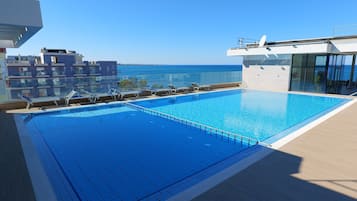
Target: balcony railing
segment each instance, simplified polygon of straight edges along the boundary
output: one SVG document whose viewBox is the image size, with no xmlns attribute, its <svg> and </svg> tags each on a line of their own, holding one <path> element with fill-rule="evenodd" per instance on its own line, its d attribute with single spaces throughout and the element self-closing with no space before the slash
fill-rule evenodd
<svg viewBox="0 0 357 201">
<path fill-rule="evenodd" d="M 27 77 L 32 77 L 32 72 L 9 72 L 8 78 L 12 78 Z"/>
<path fill-rule="evenodd" d="M 168 88 L 170 84 L 179 87 L 186 87 L 191 86 L 193 82 L 203 85 L 237 82 L 241 81 L 241 72 L 198 72 L 186 73 L 166 74 L 162 74 L 150 72 L 147 74 L 136 75 L 132 77 L 130 76 L 119 76 L 115 75 L 111 76 L 94 76 L 88 75 L 67 77 L 64 70 L 60 70 L 56 71 L 51 71 L 52 75 L 49 77 L 32 77 L 30 72 L 26 72 L 18 73 L 16 78 L 6 79 L 7 84 L 4 88 L 6 101 L 16 100 L 18 96 L 12 96 L 11 92 L 12 90 L 27 89 L 34 93 L 32 97 L 36 97 L 37 90 L 47 88 L 47 92 L 48 96 L 59 96 L 61 97 L 73 89 L 84 89 L 93 93 L 106 93 L 110 87 L 116 88 L 120 91 L 129 91 L 133 90 L 138 91 L 150 89 Z M 29 76 L 23 78 L 18 76 Z M 82 72 L 77 72 L 75 73 L 84 73 Z M 92 71 L 93 74 L 96 71 Z"/>
<path fill-rule="evenodd" d="M 64 71 L 52 71 L 52 76 L 55 77 L 61 77 L 65 76 L 65 75 Z"/>
<path fill-rule="evenodd" d="M 37 71 L 36 73 L 36 77 L 42 77 L 40 78 L 50 77 L 50 75 L 44 71 Z"/>
</svg>

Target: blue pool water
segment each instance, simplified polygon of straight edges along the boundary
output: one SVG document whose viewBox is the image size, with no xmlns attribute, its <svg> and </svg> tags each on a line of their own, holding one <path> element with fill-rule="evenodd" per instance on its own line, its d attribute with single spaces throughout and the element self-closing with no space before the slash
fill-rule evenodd
<svg viewBox="0 0 357 201">
<path fill-rule="evenodd" d="M 79 200 L 164 200 L 237 162 L 258 149 L 259 145 L 249 145 L 231 139 L 203 131 L 195 127 L 142 111 L 127 104 L 112 104 L 100 106 L 81 108 L 24 116 L 25 129 L 35 144 L 45 169 L 56 191 L 57 196 L 65 200 L 70 200 L 67 194 Z M 348 101 L 347 99 L 245 90 L 230 90 L 225 91 L 132 102 L 133 104 L 171 115 L 184 119 L 253 138 L 270 143 L 288 134 L 293 130 L 303 125 Z"/>
<path fill-rule="evenodd" d="M 195 122 L 257 139 L 260 141 L 267 141 L 270 143 L 277 139 L 269 140 L 273 137 L 277 135 L 281 136 L 289 133 L 283 131 L 290 131 L 294 128 L 310 122 L 309 120 L 320 116 L 346 102 L 346 99 L 328 97 L 269 92 L 249 90 L 233 90 L 235 91 L 218 92 L 198 95 L 175 97 L 145 101 L 138 101 L 135 104 Z"/>
<path fill-rule="evenodd" d="M 160 194 L 159 199 L 164 199 L 178 191 L 170 187 L 181 181 L 186 180 L 212 166 L 236 156 L 243 150 L 247 148 L 247 145 L 238 143 L 215 137 L 195 128 L 135 110 L 125 106 L 117 105 L 101 108 L 90 108 L 36 115 L 29 120 L 26 125 L 35 141 L 43 141 L 49 152 L 58 164 L 71 185 L 76 195 L 82 200 L 136 200 L 143 199 Z M 166 189 L 171 189 L 165 194 L 159 193 Z M 42 161 L 51 161 L 45 157 Z M 54 168 L 48 167 L 50 173 Z M 152 200 L 158 199 L 157 195 Z M 63 184 L 57 184 L 60 188 Z M 40 142 L 35 142 L 38 146 Z"/>
<path fill-rule="evenodd" d="M 190 86 L 193 82 L 203 84 L 213 84 L 222 83 L 237 82 L 241 81 L 241 77 L 242 65 L 118 65 L 118 75 L 119 79 L 127 79 L 131 78 L 142 79 L 147 80 L 148 86 L 159 85 L 165 87 L 169 84 L 174 85 L 178 87 L 186 86 Z"/>
</svg>

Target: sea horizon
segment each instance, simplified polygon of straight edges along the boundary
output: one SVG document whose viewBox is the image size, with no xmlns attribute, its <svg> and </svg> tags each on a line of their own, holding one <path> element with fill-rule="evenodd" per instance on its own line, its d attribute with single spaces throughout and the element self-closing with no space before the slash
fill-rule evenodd
<svg viewBox="0 0 357 201">
<path fill-rule="evenodd" d="M 206 84 L 212 84 L 228 82 L 237 82 L 241 81 L 241 77 L 242 65 L 152 65 L 133 65 L 135 64 L 124 65 L 122 64 L 117 66 L 118 72 L 118 76 L 119 80 L 129 79 L 146 80 L 148 85 L 152 86 L 155 85 L 159 85 L 165 87 L 169 84 L 170 85 L 174 85 L 178 87 L 187 86 L 193 83 Z"/>
<path fill-rule="evenodd" d="M 243 64 L 154 64 L 150 63 L 144 64 L 137 63 L 139 64 L 133 63 L 118 63 L 118 67 L 119 65 L 128 66 L 136 66 L 140 65 L 145 66 L 238 66 L 236 65 L 240 66 Z"/>
</svg>

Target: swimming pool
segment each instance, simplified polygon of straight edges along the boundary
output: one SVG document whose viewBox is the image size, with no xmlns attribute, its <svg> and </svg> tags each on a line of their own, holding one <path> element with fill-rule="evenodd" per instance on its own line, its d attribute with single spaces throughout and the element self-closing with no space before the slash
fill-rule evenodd
<svg viewBox="0 0 357 201">
<path fill-rule="evenodd" d="M 152 200 L 165 199 L 211 175 L 223 167 L 239 160 L 239 154 L 249 146 L 244 143 L 237 143 L 228 139 L 209 134 L 199 129 L 145 113 L 123 105 L 113 105 L 108 107 L 79 109 L 36 115 L 27 120 L 26 126 L 29 130 L 37 147 L 40 151 L 43 162 L 59 196 L 63 196 L 64 192 L 69 189 L 73 190 L 72 199 L 87 200 Z M 58 181 L 58 171 L 62 174 L 66 181 Z M 62 187 L 68 182 L 67 190 Z M 63 200 L 70 200 L 66 195 Z"/>
<path fill-rule="evenodd" d="M 199 94 L 188 96 L 173 97 L 162 99 L 158 99 L 134 102 L 134 104 L 195 122 L 207 125 L 234 133 L 271 143 L 286 135 L 317 118 L 349 101 L 348 99 L 322 96 L 272 92 L 251 90 L 230 90 L 228 91 Z"/>
<path fill-rule="evenodd" d="M 225 136 L 225 132 L 241 134 L 249 138 L 270 143 L 277 140 L 303 125 L 347 102 L 349 100 L 339 98 L 246 90 L 230 90 L 226 91 L 197 94 L 125 103 L 113 104 L 18 116 L 24 125 L 22 129 L 31 139 L 37 150 L 45 170 L 55 190 L 56 196 L 64 200 L 164 200 L 213 175 L 223 170 L 259 149 L 259 145 L 250 144 Z M 203 129 L 208 128 L 217 128 L 221 133 Z"/>
</svg>

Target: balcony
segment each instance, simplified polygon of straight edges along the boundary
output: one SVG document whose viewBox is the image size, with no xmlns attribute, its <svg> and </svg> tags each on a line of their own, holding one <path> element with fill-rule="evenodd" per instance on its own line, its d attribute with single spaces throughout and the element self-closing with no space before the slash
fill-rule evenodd
<svg viewBox="0 0 357 201">
<path fill-rule="evenodd" d="M 75 77 L 87 77 L 88 75 L 84 73 L 78 72 L 76 72 L 72 75 Z"/>
<path fill-rule="evenodd" d="M 89 75 L 83 70 L 77 70 L 79 69 L 75 70 L 73 76 L 76 77 L 86 77 Z"/>
<path fill-rule="evenodd" d="M 86 67 L 86 64 L 84 63 L 77 63 L 73 64 L 73 67 Z"/>
<path fill-rule="evenodd" d="M 36 77 L 39 78 L 47 78 L 51 76 L 46 72 L 44 71 L 36 71 Z"/>
<path fill-rule="evenodd" d="M 52 76 L 55 77 L 65 77 L 65 72 L 63 71 L 52 71 Z"/>
<path fill-rule="evenodd" d="M 54 66 L 56 68 L 64 68 L 65 66 L 65 64 L 63 63 L 52 63 L 51 66 L 53 70 Z"/>
<path fill-rule="evenodd" d="M 32 89 L 34 87 L 33 80 L 31 79 L 16 79 L 12 80 L 8 80 L 8 88 L 13 89 Z"/>
<path fill-rule="evenodd" d="M 65 78 L 54 78 L 53 80 L 52 78 L 53 87 L 56 88 L 61 88 L 66 87 L 66 83 L 67 83 Z"/>
<path fill-rule="evenodd" d="M 8 79 L 21 79 L 28 78 L 32 78 L 32 72 L 9 72 Z"/>
<path fill-rule="evenodd" d="M 50 88 L 51 79 L 42 78 L 38 78 L 37 81 L 37 88 Z"/>
<path fill-rule="evenodd" d="M 6 60 L 7 66 L 10 67 L 19 67 L 26 66 L 30 66 L 30 61 L 24 60 L 19 61 L 17 60 Z"/>
<path fill-rule="evenodd" d="M 89 75 L 92 76 L 100 76 L 101 74 L 100 70 L 98 69 L 100 68 L 95 67 L 91 67 L 89 70 Z"/>
</svg>

